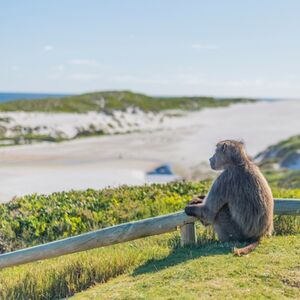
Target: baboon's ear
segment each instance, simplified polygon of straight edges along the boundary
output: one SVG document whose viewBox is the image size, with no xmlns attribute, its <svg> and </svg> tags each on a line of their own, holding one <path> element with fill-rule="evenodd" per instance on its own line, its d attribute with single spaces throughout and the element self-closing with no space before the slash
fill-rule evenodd
<svg viewBox="0 0 300 300">
<path fill-rule="evenodd" d="M 221 147 L 221 150 L 224 154 L 227 149 L 227 144 L 225 143 L 223 143 Z"/>
</svg>

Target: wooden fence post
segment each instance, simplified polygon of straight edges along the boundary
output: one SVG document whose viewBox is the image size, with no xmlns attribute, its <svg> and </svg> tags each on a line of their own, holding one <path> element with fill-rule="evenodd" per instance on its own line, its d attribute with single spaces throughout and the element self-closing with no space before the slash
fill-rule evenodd
<svg viewBox="0 0 300 300">
<path fill-rule="evenodd" d="M 195 223 L 189 223 L 180 227 L 181 237 L 181 246 L 196 244 L 197 240 L 195 225 Z"/>
</svg>

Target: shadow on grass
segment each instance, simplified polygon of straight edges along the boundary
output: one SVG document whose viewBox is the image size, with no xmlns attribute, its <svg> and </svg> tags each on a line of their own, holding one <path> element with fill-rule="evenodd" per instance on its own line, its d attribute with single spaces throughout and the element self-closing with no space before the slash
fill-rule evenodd
<svg viewBox="0 0 300 300">
<path fill-rule="evenodd" d="M 223 243 L 216 241 L 206 241 L 208 242 L 198 244 L 194 246 L 178 247 L 174 247 L 173 251 L 166 257 L 159 259 L 153 259 L 149 260 L 143 265 L 139 267 L 134 271 L 132 275 L 135 276 L 147 273 L 154 273 L 164 269 L 170 267 L 180 264 L 188 260 L 200 258 L 200 257 L 221 255 L 228 254 L 232 253 L 232 249 L 235 247 L 241 247 L 245 245 L 244 243 L 236 243 L 232 242 L 228 243 Z"/>
</svg>

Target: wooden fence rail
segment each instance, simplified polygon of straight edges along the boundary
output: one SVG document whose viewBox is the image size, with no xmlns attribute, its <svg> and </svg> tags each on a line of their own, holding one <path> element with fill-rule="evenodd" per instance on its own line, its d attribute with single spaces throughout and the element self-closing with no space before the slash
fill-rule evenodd
<svg viewBox="0 0 300 300">
<path fill-rule="evenodd" d="M 181 244 L 184 245 L 196 242 L 196 236 L 194 223 L 197 219 L 187 216 L 183 211 L 133 222 L 126 223 L 86 233 L 76 236 L 56 241 L 33 247 L 7 253 L 0 255 L 0 269 L 7 267 L 14 266 L 39 260 L 46 259 L 100 247 L 107 246 L 154 235 L 162 234 L 168 232 L 175 231 L 179 226 L 181 233 Z M 300 199 L 275 199 L 275 206 L 274 213 L 278 215 L 300 215 Z"/>
</svg>

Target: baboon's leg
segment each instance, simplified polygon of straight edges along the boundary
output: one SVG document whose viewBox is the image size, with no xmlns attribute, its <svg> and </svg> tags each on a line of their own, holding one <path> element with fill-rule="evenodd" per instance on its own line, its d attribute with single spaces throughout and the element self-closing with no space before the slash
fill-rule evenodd
<svg viewBox="0 0 300 300">
<path fill-rule="evenodd" d="M 233 241 L 242 241 L 246 240 L 241 230 L 234 220 L 232 219 L 228 205 L 225 205 L 218 213 L 213 224 L 215 232 L 216 232 L 218 237 L 220 241 L 224 242 Z"/>
</svg>

